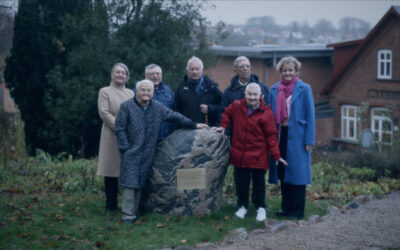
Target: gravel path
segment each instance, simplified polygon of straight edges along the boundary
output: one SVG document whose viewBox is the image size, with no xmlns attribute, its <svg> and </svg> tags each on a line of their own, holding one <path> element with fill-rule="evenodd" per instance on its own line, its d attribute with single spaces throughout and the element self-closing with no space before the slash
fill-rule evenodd
<svg viewBox="0 0 400 250">
<path fill-rule="evenodd" d="M 241 240 L 239 236 L 234 240 L 225 240 L 219 245 L 212 249 L 238 249 L 242 250 L 253 249 L 337 249 L 400 249 L 400 194 L 394 193 L 381 199 L 375 199 L 361 205 L 355 209 L 348 209 L 343 213 L 333 214 L 323 218 L 321 222 L 310 223 L 306 222 L 287 226 L 287 228 L 273 233 L 265 230 L 261 230 L 247 234 L 250 238 Z"/>
</svg>

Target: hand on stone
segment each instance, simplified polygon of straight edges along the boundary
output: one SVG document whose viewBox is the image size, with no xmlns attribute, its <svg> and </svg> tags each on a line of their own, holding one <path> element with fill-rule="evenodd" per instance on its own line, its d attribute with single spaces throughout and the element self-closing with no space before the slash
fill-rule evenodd
<svg viewBox="0 0 400 250">
<path fill-rule="evenodd" d="M 283 158 L 279 158 L 276 162 L 276 164 L 277 166 L 279 162 L 283 163 L 284 166 L 287 166 L 288 164 Z"/>
<path fill-rule="evenodd" d="M 225 131 L 225 128 L 223 127 L 212 127 L 211 130 L 215 132 L 221 132 L 223 135 Z"/>
<path fill-rule="evenodd" d="M 208 112 L 208 105 L 205 104 L 201 104 L 200 107 L 200 109 L 203 114 L 207 114 Z"/>
<path fill-rule="evenodd" d="M 208 125 L 203 123 L 197 123 L 196 125 L 196 129 L 207 128 L 208 128 Z"/>
</svg>

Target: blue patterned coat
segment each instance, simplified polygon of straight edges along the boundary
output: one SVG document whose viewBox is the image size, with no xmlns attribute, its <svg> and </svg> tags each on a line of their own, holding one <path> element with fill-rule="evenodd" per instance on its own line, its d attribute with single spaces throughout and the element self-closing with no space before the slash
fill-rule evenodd
<svg viewBox="0 0 400 250">
<path fill-rule="evenodd" d="M 124 187 L 133 188 L 143 188 L 151 168 L 156 149 L 158 136 L 158 132 L 163 121 L 167 121 L 179 123 L 182 126 L 189 128 L 195 128 L 197 124 L 182 115 L 166 107 L 158 101 L 152 100 L 146 110 L 133 98 L 123 103 L 122 102 L 115 124 L 115 132 L 117 136 L 118 146 L 121 156 L 121 163 L 119 179 L 119 184 Z"/>
</svg>

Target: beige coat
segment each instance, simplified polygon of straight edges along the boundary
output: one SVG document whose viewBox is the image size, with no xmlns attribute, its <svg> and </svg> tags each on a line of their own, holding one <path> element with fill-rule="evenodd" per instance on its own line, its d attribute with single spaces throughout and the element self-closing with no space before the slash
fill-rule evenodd
<svg viewBox="0 0 400 250">
<path fill-rule="evenodd" d="M 112 177 L 118 177 L 120 170 L 120 158 L 117 143 L 117 139 L 114 131 L 115 127 L 115 120 L 118 114 L 122 102 L 134 97 L 134 92 L 131 90 L 124 87 L 118 87 L 115 83 L 111 83 L 110 86 L 106 87 L 100 89 L 98 97 L 98 110 L 100 117 L 103 121 L 101 133 L 99 152 L 99 158 L 97 175 Z"/>
</svg>

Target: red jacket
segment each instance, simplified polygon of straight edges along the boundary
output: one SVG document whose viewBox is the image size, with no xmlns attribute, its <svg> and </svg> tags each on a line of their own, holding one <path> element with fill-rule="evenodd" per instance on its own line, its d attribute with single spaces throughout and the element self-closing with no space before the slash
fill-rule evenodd
<svg viewBox="0 0 400 250">
<path fill-rule="evenodd" d="M 278 160 L 280 157 L 279 146 L 277 136 L 278 134 L 273 114 L 269 106 L 264 106 L 264 103 L 261 97 L 260 101 L 260 105 L 249 117 L 247 114 L 247 107 L 246 100 L 242 99 L 233 103 L 226 108 L 222 116 L 221 126 L 227 129 L 232 122 L 233 130 L 231 152 L 231 163 L 238 167 L 260 169 L 268 169 L 268 151 L 270 151 L 271 156 L 274 160 Z"/>
</svg>

